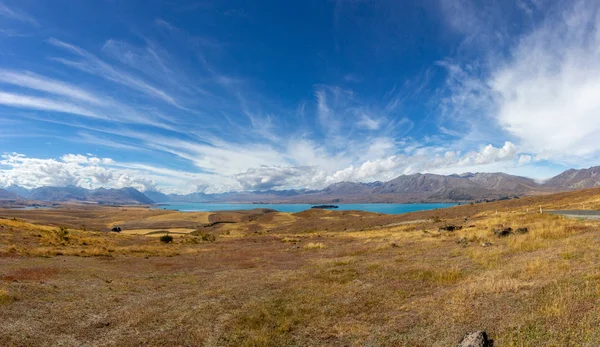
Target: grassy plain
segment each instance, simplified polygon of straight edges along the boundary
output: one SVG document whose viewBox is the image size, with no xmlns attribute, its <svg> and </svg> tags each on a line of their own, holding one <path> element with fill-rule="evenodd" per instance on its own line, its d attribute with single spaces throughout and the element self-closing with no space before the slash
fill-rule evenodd
<svg viewBox="0 0 600 347">
<path fill-rule="evenodd" d="M 135 346 L 139 345 L 274 346 L 454 346 L 466 331 L 485 329 L 498 346 L 595 346 L 600 338 L 600 221 L 571 219 L 539 212 L 540 204 L 543 209 L 600 209 L 600 189 L 582 191 L 471 205 L 394 216 L 360 212 L 311 210 L 295 214 L 265 212 L 185 213 L 138 208 L 95 207 L 71 205 L 52 210 L 0 210 L 0 322 L 0 341 L 9 346 L 54 345 Z M 498 238 L 491 229 L 528 227 L 528 233 Z M 175 238 L 171 244 L 161 243 L 157 237 L 168 231 Z M 450 224 L 463 227 L 452 232 L 437 230 Z M 122 233 L 104 232 L 116 224 L 124 228 Z"/>
</svg>

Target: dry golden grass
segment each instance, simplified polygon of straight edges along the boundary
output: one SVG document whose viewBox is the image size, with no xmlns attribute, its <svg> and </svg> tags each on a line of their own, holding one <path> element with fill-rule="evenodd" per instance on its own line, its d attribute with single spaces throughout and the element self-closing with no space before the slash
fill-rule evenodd
<svg viewBox="0 0 600 347">
<path fill-rule="evenodd" d="M 217 218 L 234 218 L 238 221 L 209 226 L 200 225 L 206 216 L 137 209 L 124 211 L 69 207 L 62 220 L 58 211 L 14 215 L 20 220 L 11 220 L 10 211 L 0 211 L 7 219 L 0 219 L 0 318 L 5 326 L 0 332 L 0 340 L 9 345 L 135 345 L 278 346 L 309 345 L 348 346 L 454 346 L 465 331 L 485 329 L 498 346 L 594 346 L 600 338 L 600 251 L 600 221 L 584 221 L 539 213 L 538 205 L 559 207 L 600 204 L 600 190 L 521 199 L 396 216 L 388 216 L 358 212 L 312 211 L 297 214 L 221 215 Z M 116 222 L 137 227 L 137 234 L 93 232 L 76 226 L 98 223 L 107 226 Z M 194 231 L 190 234 L 177 236 L 172 244 L 162 244 L 157 238 L 140 234 L 164 229 Z M 492 230 L 501 226 L 514 228 L 528 227 L 529 233 L 496 238 Z M 459 225 L 464 228 L 451 232 L 437 230 L 444 225 Z M 202 234 L 216 237 L 215 241 L 203 241 Z M 181 226 L 192 222 L 194 228 Z"/>
<path fill-rule="evenodd" d="M 121 232 L 121 234 L 128 235 L 143 235 L 148 236 L 159 237 L 168 233 L 170 235 L 175 237 L 189 234 L 196 230 L 191 228 L 166 228 L 164 229 L 139 229 L 125 230 Z"/>
<path fill-rule="evenodd" d="M 307 244 L 302 248 L 309 250 L 320 249 L 322 249 L 326 247 L 325 244 L 324 244 L 320 242 L 314 242 L 316 243 L 311 242 Z"/>
<path fill-rule="evenodd" d="M 11 295 L 10 294 L 6 288 L 0 288 L 0 305 L 6 304 L 10 303 L 16 299 Z"/>
</svg>

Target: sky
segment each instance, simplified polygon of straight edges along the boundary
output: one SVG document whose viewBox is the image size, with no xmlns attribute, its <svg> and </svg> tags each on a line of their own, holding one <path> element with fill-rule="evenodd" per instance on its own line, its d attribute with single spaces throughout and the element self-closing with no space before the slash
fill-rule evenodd
<svg viewBox="0 0 600 347">
<path fill-rule="evenodd" d="M 478 1 L 446 0 L 401 1 L 387 0 L 192 1 L 114 0 L 84 1 L 58 0 L 0 0 L 0 187 L 19 185 L 30 189 L 41 186 L 124 187 L 183 194 L 195 192 L 214 193 L 245 190 L 320 189 L 340 181 L 364 182 L 385 181 L 404 174 L 423 173 L 503 172 L 540 179 L 550 178 L 566 169 L 600 165 L 600 41 L 600 1 L 554 0 Z"/>
</svg>

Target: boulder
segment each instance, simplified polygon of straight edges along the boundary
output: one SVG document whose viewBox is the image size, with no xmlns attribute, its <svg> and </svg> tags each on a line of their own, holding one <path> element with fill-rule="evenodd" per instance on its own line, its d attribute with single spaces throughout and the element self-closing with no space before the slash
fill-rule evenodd
<svg viewBox="0 0 600 347">
<path fill-rule="evenodd" d="M 488 339 L 488 337 L 485 331 L 477 331 L 473 332 L 470 332 L 464 335 L 457 347 L 493 347 L 493 340 Z"/>
<path fill-rule="evenodd" d="M 445 226 L 441 227 L 438 229 L 438 233 L 439 232 L 443 230 L 444 231 L 449 231 L 451 232 L 457 230 L 461 230 L 462 228 L 462 226 L 448 225 Z"/>
<path fill-rule="evenodd" d="M 456 241 L 457 244 L 468 245 L 469 242 L 467 238 L 465 237 L 463 237 Z"/>
<path fill-rule="evenodd" d="M 517 234 L 525 234 L 529 232 L 528 228 L 526 227 L 522 227 L 515 230 L 516 235 Z"/>
<path fill-rule="evenodd" d="M 504 237 L 513 234 L 513 229 L 509 227 L 505 228 L 499 229 L 494 229 L 493 231 L 495 236 L 496 235 L 498 237 Z"/>
</svg>

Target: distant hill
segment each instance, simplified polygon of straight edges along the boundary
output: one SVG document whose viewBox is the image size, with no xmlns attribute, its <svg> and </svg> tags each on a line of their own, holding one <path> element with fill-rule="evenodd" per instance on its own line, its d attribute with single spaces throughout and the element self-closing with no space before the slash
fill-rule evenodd
<svg viewBox="0 0 600 347">
<path fill-rule="evenodd" d="M 573 169 L 568 170 L 550 179 L 544 183 L 545 186 L 563 189 L 578 189 L 600 187 L 600 166 L 590 167 L 591 168 L 577 170 Z"/>
<path fill-rule="evenodd" d="M 90 191 L 86 199 L 96 202 L 108 204 L 148 204 L 154 204 L 154 201 L 149 198 L 135 188 L 127 187 L 128 188 L 114 189 L 110 189 L 100 188 Z"/>
<path fill-rule="evenodd" d="M 377 188 L 381 187 L 384 183 L 380 182 L 368 183 L 344 182 L 340 182 L 331 185 L 319 192 L 325 194 L 329 194 L 339 196 L 358 195 L 365 194 L 369 194 L 373 192 Z"/>
<path fill-rule="evenodd" d="M 86 198 L 89 192 L 87 189 L 74 186 L 56 187 L 45 186 L 34 189 L 29 195 L 29 199 L 33 200 L 46 201 L 56 202 L 75 201 L 86 201 Z"/>
<path fill-rule="evenodd" d="M 2 189 L 0 189 L 0 200 L 22 200 L 22 198 L 18 195 L 12 192 Z"/>
<path fill-rule="evenodd" d="M 31 190 L 25 188 L 17 185 L 10 185 L 12 186 L 5 187 L 4 190 L 14 193 L 18 195 L 23 198 L 27 199 L 29 196 L 31 192 Z"/>
<path fill-rule="evenodd" d="M 503 173 L 468 173 L 460 175 L 460 176 L 478 184 L 486 188 L 501 191 L 521 192 L 525 192 L 540 188 L 541 186 L 534 180 L 530 178 L 511 175 Z"/>
<path fill-rule="evenodd" d="M 320 190 L 310 190 L 302 189 L 230 192 L 215 194 L 209 194 L 198 192 L 184 195 L 176 194 L 166 194 L 156 191 L 149 191 L 142 193 L 133 188 L 110 189 L 100 188 L 92 190 L 74 186 L 60 187 L 42 187 L 30 190 L 17 186 L 6 187 L 0 193 L 0 199 L 21 199 L 20 195 L 30 200 L 57 202 L 78 202 L 112 204 L 147 204 L 171 202 L 249 203 L 306 203 L 310 204 L 329 203 L 406 203 L 492 200 L 524 195 L 563 191 L 586 188 L 600 187 L 600 166 L 580 170 L 570 169 L 541 184 L 529 178 L 501 173 L 469 173 L 448 175 L 424 174 L 401 175 L 387 182 L 360 183 L 356 182 L 338 182 Z"/>
<path fill-rule="evenodd" d="M 162 203 L 170 201 L 170 200 L 169 196 L 160 192 L 156 191 L 145 191 L 144 194 L 146 196 L 156 203 Z"/>
<path fill-rule="evenodd" d="M 31 200 L 35 200 L 53 202 L 84 202 L 108 204 L 152 204 L 155 202 L 137 190 L 133 188 L 110 189 L 100 188 L 92 190 L 74 186 L 68 186 L 66 187 L 42 187 L 32 190 L 28 197 Z"/>
</svg>

